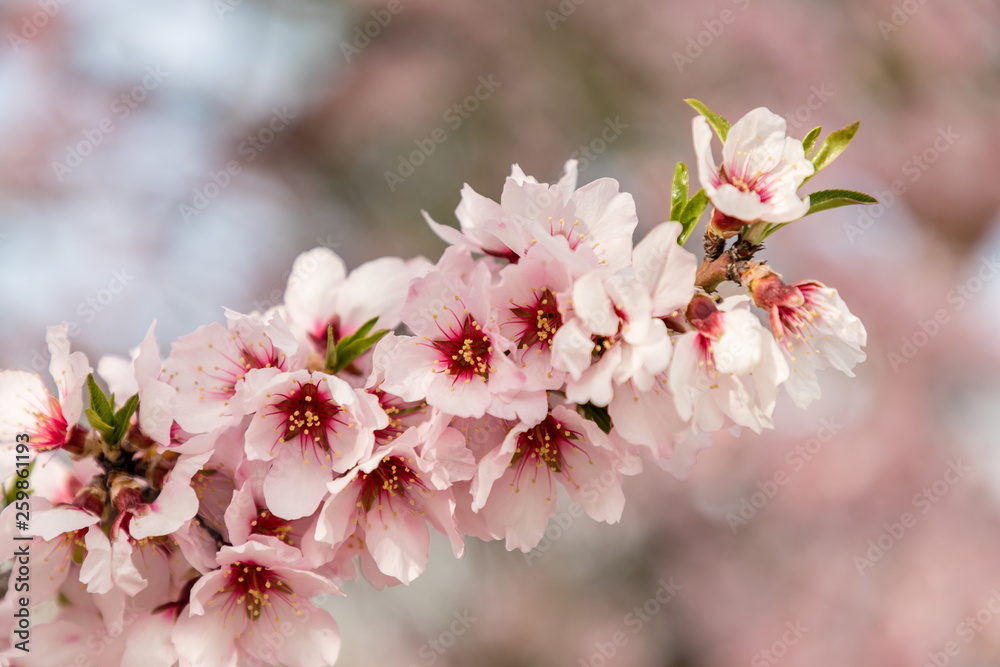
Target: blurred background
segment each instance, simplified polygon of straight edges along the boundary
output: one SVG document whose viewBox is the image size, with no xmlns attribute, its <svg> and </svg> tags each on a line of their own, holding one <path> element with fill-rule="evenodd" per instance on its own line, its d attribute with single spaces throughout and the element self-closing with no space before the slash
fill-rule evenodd
<svg viewBox="0 0 1000 667">
<path fill-rule="evenodd" d="M 511 0 L 501 3 L 442 0 L 307 1 L 219 0 L 4 0 L 0 8 L 0 299 L 3 315 L 0 367 L 45 371 L 44 327 L 68 320 L 74 345 L 95 360 L 136 346 L 154 318 L 161 345 L 223 316 L 221 305 L 247 312 L 278 303 L 294 256 L 320 244 L 336 249 L 351 267 L 383 255 L 438 257 L 444 245 L 425 228 L 419 210 L 452 224 L 462 182 L 496 199 L 513 162 L 544 181 L 554 181 L 570 156 L 580 159 L 581 182 L 612 175 L 637 199 L 641 233 L 667 217 L 673 163 L 693 160 L 687 97 L 696 97 L 732 120 L 761 104 L 787 117 L 793 137 L 862 120 L 858 139 L 809 189 L 848 187 L 877 195 L 882 205 L 824 212 L 774 235 L 764 255 L 790 281 L 815 278 L 838 288 L 869 329 L 869 358 L 854 379 L 824 375 L 823 398 L 805 412 L 781 402 L 773 433 L 721 434 L 683 483 L 654 468 L 628 481 L 626 514 L 618 526 L 597 525 L 564 505 L 537 551 L 526 555 L 469 538 L 467 558 L 455 560 L 439 540 L 428 573 L 408 587 L 378 593 L 359 581 L 331 605 L 345 638 L 340 666 L 515 665 L 714 667 L 780 665 L 986 666 L 1000 664 L 1000 280 L 1000 9 L 994 0 L 705 0 Z"/>
</svg>

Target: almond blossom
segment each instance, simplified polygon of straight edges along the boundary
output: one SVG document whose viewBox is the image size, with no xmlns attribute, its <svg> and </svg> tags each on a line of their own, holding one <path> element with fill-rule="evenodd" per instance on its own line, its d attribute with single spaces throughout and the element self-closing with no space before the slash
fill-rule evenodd
<svg viewBox="0 0 1000 667">
<path fill-rule="evenodd" d="M 374 445 L 374 431 L 388 426 L 388 419 L 375 396 L 353 389 L 343 379 L 320 372 L 299 371 L 278 374 L 252 392 L 245 405 L 254 415 L 246 432 L 246 448 L 248 460 L 271 461 L 262 489 L 268 509 L 281 518 L 296 519 L 313 513 L 326 494 L 326 486 L 336 473 L 343 473 L 369 455 Z"/>
<path fill-rule="evenodd" d="M 266 543 L 251 541 L 239 546 L 222 547 L 218 555 L 218 569 L 201 577 L 192 587 L 187 611 L 180 614 L 173 629 L 172 639 L 182 664 L 194 667 L 235 667 L 250 658 L 291 667 L 323 667 L 335 663 L 340 649 L 339 629 L 329 613 L 314 606 L 308 598 L 321 594 L 335 595 L 339 592 L 329 580 L 311 572 L 311 565 L 294 549 L 272 538 Z M 280 636 L 283 626 L 286 634 L 295 634 L 295 642 Z"/>
<path fill-rule="evenodd" d="M 153 324 L 129 357 L 103 356 L 97 369 L 111 393 L 106 396 L 82 352 L 70 353 L 68 324 L 48 329 L 54 395 L 36 375 L 0 370 L 0 443 L 8 452 L 0 464 L 7 504 L 0 512 L 0 558 L 10 559 L 29 544 L 36 568 L 31 605 L 37 640 L 48 642 L 59 665 L 84 658 L 109 667 L 326 666 L 336 662 L 341 641 L 337 624 L 315 596 L 338 594 L 341 583 L 362 577 L 375 589 L 411 584 L 429 565 L 431 528 L 444 535 L 456 557 L 464 554 L 466 536 L 503 541 L 507 549 L 527 552 L 537 547 L 563 493 L 596 522 L 616 523 L 624 512 L 623 478 L 640 473 L 646 460 L 683 481 L 719 429 L 740 426 L 759 432 L 773 426 L 780 387 L 802 408 L 820 396 L 816 372 L 829 366 L 848 374 L 865 358 L 866 330 L 833 289 L 811 279 L 789 284 L 759 258 L 762 238 L 809 210 L 795 189 L 841 150 L 857 127 L 838 133 L 824 159 L 805 160 L 803 145 L 785 137 L 785 121 L 759 108 L 728 129 L 721 168 L 713 161 L 708 120 L 693 124 L 703 191 L 689 197 L 687 168 L 681 163 L 674 174 L 670 217 L 633 242 L 638 219 L 634 200 L 608 177 L 578 187 L 577 163 L 570 159 L 556 184 L 539 183 L 514 164 L 498 203 L 464 186 L 456 213 L 460 230 L 426 221 L 449 245 L 436 263 L 387 257 L 363 263 L 352 271 L 334 251 L 318 247 L 297 257 L 281 302 L 258 314 L 225 310 L 226 323 L 205 325 L 173 342 L 163 360 Z M 702 264 L 684 245 L 710 200 L 716 207 L 704 235 Z M 9 635 L 0 652 L 3 664 L 47 664 L 38 651 L 25 660 Z M 723 135 L 729 123 L 695 103 Z M 25 603 L 7 595 L 0 611 Z"/>
<path fill-rule="evenodd" d="M 693 120 L 694 145 L 697 156 L 699 180 L 710 200 L 717 210 L 726 215 L 748 223 L 758 221 L 777 223 L 791 222 L 805 215 L 809 208 L 809 198 L 800 199 L 795 191 L 815 170 L 813 163 L 807 159 L 801 142 L 786 136 L 786 120 L 761 106 L 748 113 L 730 128 L 723 147 L 721 165 L 717 167 L 712 152 L 712 131 L 707 120 L 700 115 Z"/>
<path fill-rule="evenodd" d="M 785 386 L 789 394 L 798 407 L 805 408 L 821 395 L 816 372 L 831 366 L 853 378 L 853 368 L 867 357 L 861 348 L 867 343 L 867 332 L 859 319 L 852 314 L 836 290 L 816 281 L 804 281 L 786 286 L 776 274 L 767 269 L 750 281 L 751 291 L 756 305 L 768 313 L 772 331 L 782 348 L 792 371 Z"/>
<path fill-rule="evenodd" d="M 688 309 L 687 318 L 694 329 L 678 338 L 670 368 L 669 383 L 680 416 L 701 431 L 711 432 L 724 427 L 727 419 L 758 432 L 771 426 L 779 385 L 788 378 L 788 367 L 773 338 L 753 313 L 745 308 L 746 298 L 732 297 L 717 306 L 710 298 L 704 296 L 693 299 Z"/>
<path fill-rule="evenodd" d="M 390 445 L 375 452 L 371 458 L 329 484 L 330 496 L 320 514 L 315 538 L 337 547 L 354 534 L 382 573 L 406 585 L 421 574 L 428 560 L 429 531 L 428 522 L 450 538 L 456 557 L 464 553 L 464 543 L 455 523 L 454 514 L 455 503 L 443 472 L 415 452 L 418 436 L 417 429 L 411 429 Z"/>
<path fill-rule="evenodd" d="M 514 345 L 501 335 L 495 318 L 490 315 L 490 272 L 481 264 L 465 284 L 457 275 L 435 271 L 412 282 L 403 312 L 403 322 L 414 332 L 414 336 L 389 337 L 381 342 L 391 359 L 382 388 L 408 401 L 425 399 L 428 404 L 455 416 L 479 417 L 487 412 L 507 414 L 512 410 L 502 404 L 500 396 L 517 394 L 526 377 L 506 354 Z M 533 402 L 545 401 L 543 396 L 537 396 Z M 523 410 L 532 408 L 531 399 Z"/>
<path fill-rule="evenodd" d="M 520 424 L 511 429 L 501 445 L 483 457 L 472 485 L 473 510 L 482 513 L 494 538 L 506 540 L 507 548 L 531 551 L 542 537 L 548 520 L 555 512 L 558 487 L 563 486 L 573 500 L 582 506 L 593 520 L 615 523 L 620 519 L 624 504 L 620 474 L 617 469 L 617 454 L 609 438 L 594 424 L 563 406 L 558 406 L 538 425 Z"/>
<path fill-rule="evenodd" d="M 29 434 L 32 452 L 56 450 L 64 447 L 82 452 L 84 431 L 76 427 L 83 411 L 83 388 L 87 376 L 92 370 L 83 352 L 70 352 L 68 324 L 48 328 L 46 339 L 51 357 L 49 371 L 56 387 L 56 394 L 52 395 L 39 376 L 23 371 L 0 371 L 0 442 L 3 452 L 0 462 L 0 480 L 6 480 L 15 470 L 14 444 L 16 436 L 21 433 Z"/>
</svg>

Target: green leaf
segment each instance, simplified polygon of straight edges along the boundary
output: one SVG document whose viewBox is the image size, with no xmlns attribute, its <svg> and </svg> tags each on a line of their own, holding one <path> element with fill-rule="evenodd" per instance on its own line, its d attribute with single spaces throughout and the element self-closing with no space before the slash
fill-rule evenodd
<svg viewBox="0 0 1000 667">
<path fill-rule="evenodd" d="M 702 188 L 687 202 L 678 219 L 682 226 L 682 232 L 678 238 L 678 244 L 683 245 L 697 225 L 702 215 L 709 203 L 709 199 Z"/>
<path fill-rule="evenodd" d="M 810 215 L 822 211 L 850 205 L 866 205 L 877 204 L 878 200 L 866 194 L 854 191 L 842 189 L 834 189 L 814 192 L 809 195 L 810 201 L 810 207 L 806 215 Z"/>
<path fill-rule="evenodd" d="M 731 125 L 724 117 L 712 111 L 703 103 L 695 99 L 688 99 L 683 100 L 704 116 L 724 144 Z"/>
<path fill-rule="evenodd" d="M 118 445 L 124 438 L 130 426 L 131 418 L 137 408 L 139 400 L 138 393 L 129 398 L 121 408 L 115 413 L 114 418 L 115 426 L 111 444 Z"/>
<path fill-rule="evenodd" d="M 16 483 L 19 479 L 28 480 L 29 488 L 24 491 L 30 496 L 33 492 L 30 486 L 31 473 L 38 458 L 29 462 L 26 467 L 28 476 L 22 479 L 19 475 L 12 475 L 10 487 L 4 490 L 4 507 L 8 506 L 16 502 L 17 494 L 18 489 Z"/>
<path fill-rule="evenodd" d="M 107 397 L 97 384 L 92 373 L 87 377 L 87 384 L 90 401 L 90 407 L 105 425 L 114 423 L 114 416 L 112 406 Z"/>
<path fill-rule="evenodd" d="M 376 316 L 365 323 L 355 332 L 347 338 L 354 340 L 358 340 L 364 338 L 372 329 L 379 318 Z"/>
<path fill-rule="evenodd" d="M 334 346 L 332 357 L 328 353 L 327 362 L 327 373 L 334 374 L 348 368 L 356 359 L 367 351 L 386 335 L 390 330 L 380 330 L 369 336 L 359 339 L 356 334 L 341 340 Z M 368 326 L 366 332 L 372 327 Z M 328 338 L 332 339 L 332 335 Z"/>
<path fill-rule="evenodd" d="M 337 343 L 334 338 L 333 329 L 332 325 L 328 327 L 327 346 L 327 351 L 325 364 L 326 372 L 329 373 L 333 373 L 333 369 L 337 364 Z"/>
<path fill-rule="evenodd" d="M 687 166 L 682 162 L 677 163 L 673 180 L 671 198 L 671 209 L 670 220 L 674 221 L 678 221 L 683 209 L 686 205 L 689 199 L 689 176 Z"/>
<path fill-rule="evenodd" d="M 858 121 L 842 129 L 836 131 L 828 135 L 812 159 L 815 169 L 814 175 L 818 173 L 836 159 L 846 148 L 851 143 L 859 128 L 861 122 Z M 803 180 L 803 184 L 813 177 L 811 176 Z"/>
<path fill-rule="evenodd" d="M 850 205 L 866 205 L 877 204 L 878 200 L 866 194 L 854 191 L 842 189 L 834 189 L 814 192 L 810 194 L 810 208 L 803 217 L 819 212 Z M 769 226 L 762 236 L 762 240 L 766 238 L 783 227 L 791 223 L 780 223 Z"/>
<path fill-rule="evenodd" d="M 84 411 L 87 418 L 92 427 L 101 433 L 105 440 L 110 440 L 114 433 L 115 429 L 113 425 L 108 423 L 102 419 L 100 415 L 93 409 L 88 408 Z"/>
<path fill-rule="evenodd" d="M 606 407 L 601 407 L 588 403 L 579 405 L 578 410 L 581 415 L 587 419 L 593 421 L 605 434 L 610 433 L 613 426 L 612 420 Z"/>
<path fill-rule="evenodd" d="M 802 143 L 805 155 L 807 156 L 811 153 L 815 146 L 819 136 L 822 131 L 822 127 L 820 126 L 810 131 L 803 140 Z"/>
</svg>

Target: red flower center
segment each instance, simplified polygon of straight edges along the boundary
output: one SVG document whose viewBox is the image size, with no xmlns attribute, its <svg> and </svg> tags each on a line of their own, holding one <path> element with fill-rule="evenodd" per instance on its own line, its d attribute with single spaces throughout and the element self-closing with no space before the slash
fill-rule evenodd
<svg viewBox="0 0 1000 667">
<path fill-rule="evenodd" d="M 344 410 L 333 402 L 329 390 L 312 383 L 300 384 L 296 381 L 297 388 L 290 393 L 277 395 L 281 399 L 267 406 L 271 411 L 267 416 L 278 416 L 281 422 L 277 429 L 282 434 L 281 439 L 284 443 L 298 437 L 303 456 L 307 461 L 310 450 L 317 458 L 329 459 L 331 431 L 339 436 L 338 427 L 351 425 L 345 418 Z"/>
<path fill-rule="evenodd" d="M 551 349 L 553 336 L 562 325 L 562 317 L 558 309 L 555 296 L 548 288 L 539 291 L 532 287 L 532 298 L 521 306 L 511 305 L 510 309 L 511 315 L 508 319 L 507 325 L 515 329 L 512 338 L 520 349 L 529 349 L 535 347 L 542 349 Z"/>
<path fill-rule="evenodd" d="M 248 625 L 256 621 L 264 614 L 276 629 L 281 620 L 274 610 L 275 602 L 282 603 L 299 613 L 297 609 L 299 603 L 289 585 L 268 569 L 252 562 L 235 562 L 225 571 L 224 581 L 215 597 L 207 603 L 211 605 L 222 596 L 222 609 L 219 613 L 224 619 L 223 629 L 227 628 L 229 622 L 235 621 L 240 629 L 236 634 L 237 639 Z"/>
<path fill-rule="evenodd" d="M 515 468 L 515 492 L 519 493 L 523 477 L 528 476 L 532 484 L 537 483 L 540 467 L 545 466 L 549 470 L 545 472 L 564 474 L 569 480 L 571 467 L 566 464 L 565 454 L 574 449 L 580 449 L 576 442 L 582 438 L 582 434 L 566 427 L 550 414 L 538 425 L 518 436 L 515 452 L 509 467 Z M 550 486 L 550 500 L 551 498 L 551 474 L 545 476 Z"/>
<path fill-rule="evenodd" d="M 440 353 L 440 358 L 435 361 L 435 365 L 444 369 L 435 371 L 455 376 L 455 381 L 463 380 L 467 385 L 474 376 L 488 382 L 491 369 L 490 362 L 493 352 L 492 343 L 489 337 L 482 329 L 479 323 L 472 316 L 466 316 L 458 329 L 451 327 L 441 330 L 446 337 L 442 340 L 431 341 L 429 345 Z"/>
<path fill-rule="evenodd" d="M 377 468 L 370 473 L 361 473 L 362 487 L 359 503 L 367 513 L 375 505 L 380 512 L 386 506 L 395 513 L 393 501 L 402 501 L 408 505 L 415 505 L 416 501 L 408 495 L 414 488 L 424 493 L 428 492 L 426 487 L 420 479 L 420 475 L 410 467 L 412 460 L 407 461 L 397 456 L 387 456 L 382 460 Z"/>
<path fill-rule="evenodd" d="M 267 510 L 258 508 L 257 513 L 257 518 L 251 524 L 252 534 L 256 534 L 275 537 L 292 546 L 291 533 L 292 529 L 288 521 L 277 517 Z"/>
</svg>

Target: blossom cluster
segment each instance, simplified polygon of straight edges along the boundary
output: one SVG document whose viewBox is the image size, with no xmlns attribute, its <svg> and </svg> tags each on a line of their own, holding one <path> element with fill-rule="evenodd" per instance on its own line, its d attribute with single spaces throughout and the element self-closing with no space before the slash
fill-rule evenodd
<svg viewBox="0 0 1000 667">
<path fill-rule="evenodd" d="M 103 356 L 94 368 L 83 353 L 71 351 L 65 324 L 48 330 L 54 394 L 41 378 L 23 371 L 0 372 L 0 478 L 7 480 L 7 506 L 0 515 L 0 558 L 12 558 L 26 535 L 32 548 L 32 642 L 45 649 L 27 652 L 13 623 L 0 655 L 7 665 L 64 665 L 82 655 L 103 665 L 209 667 L 252 664 L 311 667 L 335 663 L 341 645 L 337 624 L 316 597 L 339 594 L 342 582 L 362 576 L 377 589 L 411 582 L 425 570 L 432 527 L 461 555 L 468 535 L 527 552 L 539 544 L 561 489 L 595 521 L 616 523 L 624 510 L 623 480 L 650 462 L 683 479 L 716 430 L 732 427 L 770 429 L 781 387 L 802 408 L 820 396 L 816 372 L 829 366 L 848 374 L 864 357 L 865 329 L 833 289 L 813 280 L 789 284 L 755 255 L 767 235 L 810 213 L 848 203 L 868 203 L 862 194 L 827 190 L 801 199 L 796 189 L 847 146 L 856 125 L 831 134 L 810 160 L 820 129 L 800 141 L 786 137 L 784 120 L 760 108 L 733 125 L 694 101 L 700 113 L 693 125 L 701 190 L 689 198 L 687 168 L 680 164 L 674 176 L 671 216 L 632 244 L 638 221 L 634 200 L 608 177 L 578 187 L 574 160 L 556 184 L 541 183 L 514 165 L 497 203 L 465 185 L 456 212 L 459 229 L 424 218 L 448 246 L 439 260 L 380 258 L 348 272 L 342 259 L 325 247 L 305 252 L 294 263 L 282 303 L 266 312 L 234 313 L 174 341 L 164 357 L 152 327 L 131 357 Z M 27 438 L 32 493 L 15 494 L 16 446 Z M 682 246 L 710 203 L 702 260 Z M 11 581 L 0 607 L 8 624 L 18 597 Z M 712 155 L 712 129 L 724 140 L 720 166 Z M 31 525 L 15 519 L 23 499 Z"/>
</svg>

